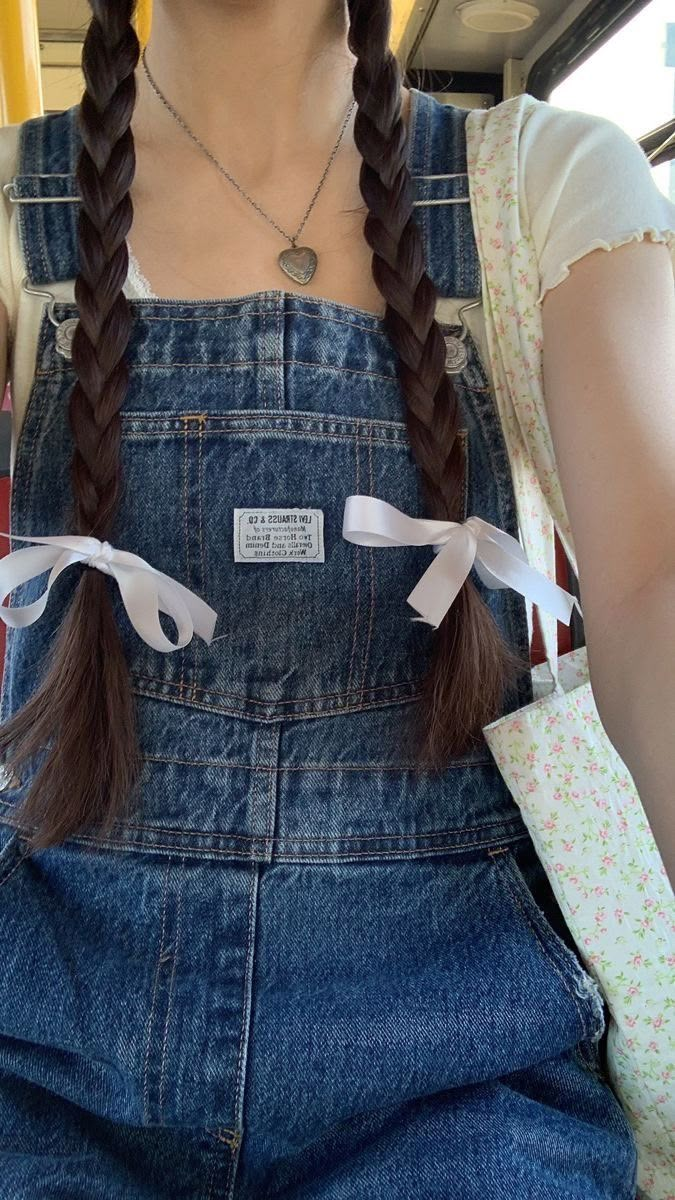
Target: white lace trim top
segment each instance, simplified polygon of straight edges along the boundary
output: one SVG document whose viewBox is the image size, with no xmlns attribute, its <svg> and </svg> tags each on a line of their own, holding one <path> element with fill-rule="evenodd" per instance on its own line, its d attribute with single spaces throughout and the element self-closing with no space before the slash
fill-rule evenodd
<svg viewBox="0 0 675 1200">
<path fill-rule="evenodd" d="M 129 296 L 134 295 L 138 298 L 157 299 L 159 298 L 151 289 L 148 281 L 140 269 L 140 265 L 127 239 L 127 247 L 129 260 L 126 291 Z"/>
</svg>

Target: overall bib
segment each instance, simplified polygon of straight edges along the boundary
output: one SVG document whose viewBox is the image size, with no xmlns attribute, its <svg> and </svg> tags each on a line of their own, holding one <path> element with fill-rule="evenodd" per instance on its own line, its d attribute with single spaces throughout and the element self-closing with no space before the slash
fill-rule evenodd
<svg viewBox="0 0 675 1200">
<path fill-rule="evenodd" d="M 600 992 L 581 964 L 520 815 L 485 744 L 440 772 L 416 772 L 406 735 L 434 637 L 431 626 L 414 621 L 406 597 L 432 559 L 431 547 L 379 549 L 351 544 L 340 533 L 345 499 L 350 493 L 372 493 L 414 516 L 424 516 L 418 471 L 409 448 L 396 356 L 379 317 L 350 305 L 274 290 L 217 301 L 133 300 L 129 391 L 121 414 L 123 495 L 110 543 L 135 553 L 202 596 L 219 614 L 212 644 L 197 639 L 170 654 L 151 649 L 131 627 L 113 579 L 109 587 L 133 678 L 144 767 L 132 814 L 105 841 L 91 832 L 30 856 L 12 816 L 28 780 L 7 776 L 0 798 L 0 1194 L 8 1200 L 216 1200 L 341 1200 L 634 1199 L 637 1156 L 627 1119 L 603 1072 L 601 1045 L 607 1017 Z M 409 154 L 429 270 L 441 297 L 479 298 L 482 284 L 466 189 L 465 112 L 416 91 Z M 29 405 L 18 443 L 11 500 L 13 535 L 72 534 L 68 400 L 76 375 L 44 310 Z M 485 369 L 469 335 L 469 363 L 457 380 L 466 468 L 465 509 L 518 536 L 509 464 Z M 37 201 L 77 196 L 75 108 L 24 122 L 16 195 Z M 323 562 L 314 537 L 315 561 L 235 560 L 234 509 L 315 509 L 323 513 Z M 0 715 L 4 720 L 31 695 L 82 564 L 62 572 L 37 623 L 9 631 Z M 19 204 L 21 235 L 30 285 L 75 279 L 77 203 Z M 471 574 L 508 642 L 527 656 L 526 604 L 520 593 L 486 588 Z M 11 605 L 31 603 L 45 587 L 45 575 L 14 590 Z M 506 713 L 532 699 L 526 672 L 504 703 Z M 75 303 L 57 302 L 58 320 L 77 317 Z"/>
</svg>

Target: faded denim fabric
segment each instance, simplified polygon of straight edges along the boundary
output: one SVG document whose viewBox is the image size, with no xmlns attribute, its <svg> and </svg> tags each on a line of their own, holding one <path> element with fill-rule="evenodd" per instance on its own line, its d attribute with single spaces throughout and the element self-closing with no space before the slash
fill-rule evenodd
<svg viewBox="0 0 675 1200">
<path fill-rule="evenodd" d="M 603 1072 L 606 1007 L 580 960 L 522 820 L 486 745 L 440 772 L 415 773 L 405 735 L 434 637 L 431 627 L 413 620 L 405 598 L 431 560 L 431 547 L 378 550 L 349 543 L 340 535 L 344 502 L 351 492 L 371 492 L 414 516 L 424 516 L 418 472 L 410 451 L 396 360 L 380 319 L 351 306 L 276 290 L 216 301 L 133 300 L 130 388 L 122 412 L 122 502 L 110 540 L 196 591 L 219 612 L 214 639 L 166 655 L 149 648 L 131 628 L 113 580 L 109 583 L 133 677 L 144 762 L 133 815 L 107 841 L 89 833 L 30 856 L 11 816 L 29 780 L 7 777 L 0 799 L 0 1190 L 3 1200 L 273 1200 L 541 1200 L 635 1200 L 637 1155 L 629 1123 Z M 480 296 L 480 273 L 468 203 L 432 204 L 435 199 L 467 199 L 465 112 L 414 90 L 409 159 L 430 272 L 442 297 Z M 71 362 L 58 354 L 46 311 L 41 325 L 34 383 L 17 450 L 10 522 L 15 535 L 71 533 L 67 404 L 75 377 Z M 470 363 L 457 381 L 466 464 L 465 515 L 475 514 L 518 536 L 509 464 L 485 371 L 469 335 Z M 325 562 L 234 562 L 233 510 L 250 506 L 318 508 L 325 514 Z M 75 108 L 24 123 L 17 194 L 34 199 L 75 195 Z M 22 240 L 31 284 L 72 279 L 77 272 L 76 203 L 19 205 Z M 59 576 L 40 621 L 24 630 L 9 629 L 0 712 L 3 720 L 28 698 L 81 569 L 77 564 Z M 510 643 L 527 655 L 525 601 L 511 589 L 489 590 L 471 573 Z M 13 591 L 11 604 L 28 604 L 45 588 L 45 575 Z M 525 676 L 503 705 L 506 713 L 532 699 Z M 78 316 L 75 304 L 57 303 L 58 318 Z"/>
</svg>

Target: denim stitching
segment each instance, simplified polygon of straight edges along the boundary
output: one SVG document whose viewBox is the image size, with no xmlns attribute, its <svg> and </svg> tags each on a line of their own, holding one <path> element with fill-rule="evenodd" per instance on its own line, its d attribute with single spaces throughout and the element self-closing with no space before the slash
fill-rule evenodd
<svg viewBox="0 0 675 1200">
<path fill-rule="evenodd" d="M 149 1066 L 152 1031 L 158 981 L 164 950 L 165 925 L 169 872 L 173 859 L 169 856 L 164 874 L 161 921 L 160 944 L 154 979 L 151 1007 L 146 1023 L 145 1033 L 146 1045 L 143 1073 L 143 1119 L 146 1124 L 150 1122 L 149 1105 Z M 84 836 L 86 841 L 92 841 L 96 839 Z M 176 847 L 166 847 L 171 850 Z"/>
<path fill-rule="evenodd" d="M 241 1134 L 238 1139 L 230 1144 L 231 1153 L 228 1162 L 227 1177 L 225 1181 L 225 1193 L 227 1200 L 233 1200 L 233 1192 L 238 1166 L 240 1145 L 241 1145 Z"/>
<path fill-rule="evenodd" d="M 410 692 L 400 695 L 390 695 L 361 704 L 351 703 L 337 703 L 319 708 L 306 708 L 298 713 L 283 713 L 283 719 L 288 720 L 319 719 L 331 714 L 346 715 L 352 713 L 367 712 L 403 702 L 407 703 L 419 699 L 421 692 Z M 210 712 L 238 717 L 247 714 L 247 710 L 243 705 L 238 708 L 231 707 L 225 704 L 211 703 L 205 700 L 187 701 L 182 697 L 174 695 L 169 691 L 134 688 L 135 694 L 152 699 L 160 699 L 166 702 Z M 268 714 L 255 713 L 255 719 L 261 722 L 277 722 L 282 714 L 275 712 Z M 159 681 L 166 688 L 178 686 L 170 682 Z"/>
<path fill-rule="evenodd" d="M 284 434 L 291 441 L 293 437 L 301 436 L 308 440 L 332 439 L 338 441 L 344 440 L 352 442 L 363 433 L 361 425 L 356 425 L 353 430 L 347 430 L 296 427 L 290 424 L 273 426 L 267 423 L 257 423 L 253 421 L 223 424 L 220 428 L 214 422 L 228 419 L 218 414 L 204 414 L 203 421 L 205 434 L 225 434 L 234 437 L 256 433 Z M 128 429 L 127 438 L 137 440 L 182 433 L 182 421 L 180 426 L 164 414 L 158 413 L 156 417 L 149 418 L 145 423 L 148 427 L 136 430 Z M 407 449 L 410 443 L 403 430 L 394 429 L 390 432 L 386 431 L 371 434 L 374 445 Z M 135 416 L 123 417 L 129 426 L 142 424 L 141 420 Z M 457 431 L 461 434 L 465 431 Z"/>
<path fill-rule="evenodd" d="M 349 841 L 362 842 L 372 841 L 383 842 L 409 842 L 421 840 L 428 843 L 433 839 L 459 835 L 480 833 L 487 834 L 494 828 L 503 831 L 505 822 L 510 822 L 522 827 L 522 821 L 516 813 L 513 817 L 504 816 L 479 825 L 465 826 L 425 833 L 405 834 L 340 835 L 334 838 L 328 835 L 305 835 L 301 838 L 297 837 L 271 836 L 269 840 L 274 843 L 283 844 L 287 842 L 297 845 L 313 842 L 322 843 L 328 841 L 344 843 Z M 175 834 L 190 839 L 220 837 L 235 842 L 253 842 L 259 839 L 252 835 L 227 833 L 219 830 L 211 832 L 137 823 L 125 820 L 124 828 L 156 833 Z M 80 834 L 77 839 L 98 844 L 100 840 L 92 835 Z M 527 830 L 523 828 L 516 836 L 524 838 L 528 836 Z M 123 839 L 104 839 L 123 845 L 127 843 Z M 236 852 L 243 855 L 250 853 L 250 849 Z M 493 854 L 508 851 L 506 847 L 501 850 L 494 850 Z M 494 833 L 488 840 L 487 845 L 494 840 Z M 10 822 L 13 828 L 18 827 Z"/>
<path fill-rule="evenodd" d="M 47 237 L 46 220 L 49 205 L 38 205 L 37 210 L 34 214 L 35 221 L 34 226 L 38 234 L 39 253 L 43 279 L 49 279 L 56 273 L 51 270 Z M 38 155 L 40 159 L 40 167 L 39 174 L 45 173 L 45 147 L 42 141 Z"/>
<path fill-rule="evenodd" d="M 213 1196 L 215 1181 L 216 1169 L 220 1162 L 220 1155 L 218 1146 L 212 1146 L 207 1175 L 206 1180 L 207 1193 L 206 1200 L 213 1200 Z M 210 1134 L 215 1140 L 220 1141 L 217 1132 L 207 1129 L 206 1132 Z"/>
<path fill-rule="evenodd" d="M 208 362 L 180 362 L 176 361 L 152 362 L 142 360 L 134 363 L 134 371 L 139 374 L 146 369 L 158 369 L 172 370 L 178 367 L 186 367 L 205 370 L 235 369 L 255 367 L 260 368 L 260 360 L 240 360 Z M 394 383 L 398 382 L 397 376 L 361 368 L 340 366 L 334 363 L 309 362 L 297 359 L 271 359 L 268 365 L 279 367 L 288 365 L 307 367 L 323 372 L 363 376 Z M 60 369 L 56 367 L 49 370 L 35 370 L 34 378 L 44 378 L 54 375 L 69 375 L 74 371 L 70 365 Z"/>
<path fill-rule="evenodd" d="M 275 840 L 274 832 L 278 794 L 278 767 L 280 736 L 281 732 L 279 728 L 275 744 L 275 753 L 276 763 L 270 765 L 269 772 L 268 803 L 268 816 L 267 833 L 264 844 L 266 857 L 271 857 Z"/>
<path fill-rule="evenodd" d="M 275 341 L 277 349 L 277 357 L 283 357 L 284 351 L 284 336 L 283 313 L 281 304 L 276 305 L 276 320 Z M 282 372 L 279 370 L 274 370 L 274 388 L 276 400 L 276 407 L 283 410 L 286 406 L 285 399 L 285 380 L 282 380 Z"/>
<path fill-rule="evenodd" d="M 352 546 L 350 550 L 355 567 L 355 577 L 356 595 L 353 625 L 352 645 L 346 692 L 358 689 L 352 689 L 353 670 L 354 666 L 360 610 L 361 546 Z M 358 428 L 354 442 L 355 472 L 356 476 L 355 489 L 356 494 L 360 494 L 360 428 Z"/>
<path fill-rule="evenodd" d="M 21 852 L 17 860 L 4 877 L 0 878 L 0 889 L 3 888 L 8 881 L 23 863 L 28 856 L 28 853 Z"/>
<path fill-rule="evenodd" d="M 334 363 L 325 363 L 314 361 L 307 361 L 296 358 L 270 359 L 270 366 L 297 366 L 306 367 L 321 371 L 370 377 L 376 379 L 381 379 L 391 382 L 397 382 L 397 376 L 387 374 L 364 368 L 341 366 Z M 225 368 L 246 368 L 253 367 L 260 368 L 260 360 L 253 360 L 219 361 L 206 363 L 202 361 L 196 362 L 185 361 L 157 362 L 141 361 L 133 365 L 138 372 L 151 368 L 172 370 L 177 367 L 186 367 L 210 370 Z"/>
<path fill-rule="evenodd" d="M 205 437 L 244 438 L 251 434 L 259 434 L 263 438 L 270 441 L 291 442 L 302 438 L 307 442 L 319 442 L 336 445 L 353 443 L 359 434 L 347 435 L 308 432 L 299 430 L 277 430 L 264 427 L 250 426 L 236 430 L 220 429 L 204 429 Z M 129 431 L 124 437 L 127 442 L 153 441 L 162 438 L 172 438 L 180 432 L 176 429 L 166 430 Z M 392 451 L 407 450 L 407 444 L 402 439 L 373 439 L 373 444 Z"/>
<path fill-rule="evenodd" d="M 386 339 L 387 335 L 384 325 L 384 316 L 347 303 L 326 298 L 317 298 L 314 302 L 292 291 L 288 294 L 298 306 L 296 312 L 306 318 L 353 327 L 376 333 Z M 264 317 L 277 311 L 276 300 L 265 310 L 256 309 L 230 314 L 174 315 L 169 312 L 165 315 L 142 314 L 143 322 L 158 322 L 177 321 L 188 323 L 217 322 L 246 319 L 250 317 Z M 222 299 L 206 300 L 204 304 L 220 307 L 234 307 L 257 293 L 253 292 L 243 297 L 226 297 Z M 186 305 L 199 306 L 200 300 L 167 299 L 161 301 L 169 310 L 172 305 L 180 308 Z M 312 304 L 321 311 L 311 313 L 302 304 Z M 73 307 L 71 302 L 64 300 L 57 302 L 65 307 Z M 140 298 L 133 297 L 129 300 L 137 306 Z M 359 321 L 372 321 L 373 325 L 361 325 Z M 331 315 L 337 311 L 342 312 L 344 316 Z M 284 296 L 280 296 L 279 303 L 283 303 Z M 142 301 L 154 305 L 156 301 Z"/>
<path fill-rule="evenodd" d="M 175 970 L 180 940 L 184 877 L 185 854 L 181 859 L 181 871 L 177 907 L 176 930 L 173 950 L 171 954 L 172 960 L 172 967 L 169 985 L 169 995 L 161 1053 L 160 1066 L 159 1101 L 158 1107 L 160 1123 L 163 1117 L 164 1101 L 164 1091 L 166 1075 L 166 1068 L 167 1048 L 170 1020 L 172 1010 Z"/>
<path fill-rule="evenodd" d="M 249 898 L 249 905 L 245 962 L 244 991 L 235 1083 L 235 1101 L 237 1108 L 237 1116 L 241 1130 L 239 1140 L 233 1151 L 228 1174 L 227 1189 L 228 1200 L 232 1197 L 238 1161 L 238 1152 L 243 1134 L 244 1041 L 249 1032 L 251 1015 L 254 941 L 255 920 L 259 877 L 259 867 L 253 862 Z"/>
<path fill-rule="evenodd" d="M 393 849 L 380 851 L 370 850 L 363 852 L 355 850 L 321 853 L 317 851 L 302 852 L 288 851 L 277 856 L 277 861 L 281 863 L 306 862 L 347 862 L 363 859 L 410 859 L 436 857 L 447 853 L 460 855 L 463 851 L 484 849 L 491 844 L 485 841 L 476 843 L 453 843 L 437 847 L 405 849 Z M 525 835 L 514 834 L 512 840 L 521 840 Z"/>
<path fill-rule="evenodd" d="M 215 1130 L 207 1129 L 206 1132 L 211 1135 L 216 1142 L 226 1146 L 230 1152 L 228 1159 L 228 1172 L 225 1187 L 229 1189 L 231 1180 L 232 1164 L 233 1156 L 238 1149 L 241 1141 L 241 1133 L 224 1127 Z M 207 1200 L 213 1200 L 215 1184 L 216 1169 L 220 1164 L 221 1157 L 216 1146 L 213 1150 L 207 1183 L 208 1187 Z"/>
<path fill-rule="evenodd" d="M 34 419 L 36 408 L 43 399 L 36 387 L 36 375 L 34 375 L 29 398 L 22 423 L 16 450 L 15 468 L 10 491 L 10 500 L 12 512 L 11 529 L 16 532 L 20 524 L 19 515 L 25 504 L 29 470 L 19 470 L 20 463 L 32 461 L 39 431 L 39 421 Z M 50 324 L 45 307 L 42 313 L 39 338 L 38 359 L 45 350 Z M 20 507 L 20 500 L 25 503 Z M 9 598 L 13 599 L 14 593 Z"/>
<path fill-rule="evenodd" d="M 198 453 L 198 486 L 197 490 L 198 516 L 198 528 L 201 568 L 200 588 L 206 591 L 206 576 L 205 551 L 203 533 L 203 504 L 204 482 L 203 447 L 203 421 L 200 417 L 199 424 Z M 199 651 L 201 647 L 199 639 L 194 637 L 193 672 L 193 684 L 191 697 L 194 701 L 196 681 L 198 677 L 198 663 L 200 656 Z"/>
<path fill-rule="evenodd" d="M 196 691 L 204 691 L 223 696 L 230 699 L 241 700 L 262 706 L 275 705 L 290 705 L 303 702 L 313 702 L 317 700 L 340 698 L 347 694 L 362 695 L 362 689 L 354 688 L 312 696 L 301 697 L 290 700 L 269 701 L 256 699 L 248 696 L 242 696 L 236 693 L 232 693 L 213 688 L 197 688 Z M 402 680 L 382 685 L 377 685 L 366 690 L 370 692 L 384 691 L 410 684 L 412 685 L 418 682 L 417 680 Z M 136 678 L 166 684 L 171 682 L 158 677 L 135 673 Z"/>
<path fill-rule="evenodd" d="M 250 317 L 266 317 L 269 312 L 257 311 L 237 313 L 231 315 L 225 314 L 214 316 L 188 316 L 172 315 L 160 316 L 144 315 L 139 318 L 144 323 L 154 322 L 171 323 L 177 322 L 190 323 L 216 322 L 220 324 L 225 321 L 246 319 Z M 359 324 L 356 320 L 345 319 L 319 313 L 312 313 L 300 310 L 300 314 L 307 319 L 315 319 L 323 323 L 340 324 L 363 331 L 388 340 L 388 335 L 384 328 Z M 55 315 L 62 315 L 58 310 L 63 309 L 63 315 L 68 315 L 76 306 L 65 301 L 58 301 L 55 305 Z M 371 313 L 374 321 L 382 325 L 384 318 Z M 280 320 L 281 314 L 279 310 L 278 315 Z"/>
<path fill-rule="evenodd" d="M 130 409 L 121 413 L 122 418 L 130 423 L 151 425 L 161 423 L 171 427 L 171 432 L 182 432 L 182 423 L 187 416 L 198 417 L 205 422 L 223 422 L 226 430 L 228 425 L 240 422 L 239 427 L 243 433 L 258 429 L 274 429 L 295 431 L 295 424 L 301 425 L 300 433 L 306 431 L 302 426 L 310 426 L 310 432 L 356 436 L 358 431 L 371 427 L 377 431 L 379 438 L 408 445 L 409 439 L 406 422 L 373 417 L 347 416 L 341 414 L 279 408 L 275 410 L 237 409 L 222 411 L 177 414 L 174 410 L 153 412 Z M 338 425 L 343 428 L 336 430 L 325 427 L 331 425 Z M 256 423 L 262 410 L 263 415 L 259 425 Z M 459 432 L 466 433 L 467 429 L 463 427 Z M 272 421 L 279 423 L 273 426 Z"/>
<path fill-rule="evenodd" d="M 345 319 L 319 313 L 310 313 L 301 309 L 301 315 L 306 319 L 312 319 L 327 323 L 344 325 L 349 328 L 354 328 L 373 335 L 381 337 L 385 341 L 389 340 L 387 332 L 384 328 L 379 328 L 375 325 L 371 326 L 361 324 L 356 320 Z M 385 317 L 376 314 L 372 314 L 373 319 L 381 325 Z"/>
<path fill-rule="evenodd" d="M 492 827 L 501 829 L 505 819 L 520 823 L 518 816 L 511 818 L 502 818 L 476 826 L 466 826 L 434 832 L 410 834 L 332 835 L 305 835 L 299 837 L 272 835 L 262 840 L 282 845 L 286 843 L 299 845 L 332 841 L 341 842 L 410 842 L 421 840 L 430 841 L 437 838 L 443 838 L 456 834 L 488 832 Z M 158 833 L 174 834 L 192 838 L 209 838 L 213 836 L 221 836 L 234 841 L 254 843 L 262 839 L 257 835 L 233 834 L 222 831 L 208 832 L 156 825 L 137 824 L 125 821 L 124 827 Z M 271 779 L 275 778 L 273 768 L 260 768 L 269 770 Z"/>
<path fill-rule="evenodd" d="M 129 409 L 120 412 L 123 426 L 146 425 L 148 429 L 124 430 L 127 439 L 183 433 L 185 419 L 199 419 L 205 424 L 205 434 L 223 433 L 235 435 L 256 432 L 282 433 L 292 436 L 299 434 L 319 439 L 323 437 L 353 441 L 365 429 L 373 428 L 373 441 L 374 445 L 409 447 L 409 436 L 405 422 L 372 417 L 344 416 L 340 414 L 283 409 L 272 410 L 248 409 L 194 413 L 180 413 L 164 410 L 151 412 Z M 469 431 L 464 427 L 457 432 L 465 436 Z M 342 428 L 328 428 L 336 425 Z"/>
<path fill-rule="evenodd" d="M 184 418 L 183 423 L 183 442 L 184 446 L 183 465 L 183 526 L 186 561 L 186 583 L 189 588 L 191 581 L 191 566 L 188 521 L 188 480 L 189 476 L 188 461 L 188 418 Z M 183 697 L 185 690 L 186 647 L 182 647 L 180 651 L 180 692 Z M 193 687 L 191 698 L 194 699 L 194 685 L 197 681 L 193 680 Z"/>
<path fill-rule="evenodd" d="M 241 1131 L 227 1127 L 220 1126 L 216 1129 L 206 1128 L 206 1132 L 216 1140 L 231 1147 L 232 1142 L 240 1141 L 241 1135 Z"/>
<path fill-rule="evenodd" d="M 361 851 L 351 850 L 321 853 L 312 850 L 305 854 L 300 851 L 287 852 L 277 856 L 277 861 L 309 860 L 314 861 L 335 861 L 365 858 L 407 858 L 435 856 L 445 852 L 460 853 L 465 850 L 482 848 L 491 845 L 490 841 L 451 843 L 428 847 L 392 848 L 380 851 L 374 850 Z M 179 848 L 176 844 L 166 844 L 145 839 L 129 840 L 98 839 L 79 835 L 71 840 L 76 843 L 93 844 L 95 849 L 104 850 L 110 849 L 131 850 L 138 846 L 140 852 L 149 849 L 168 850 L 174 852 Z M 213 856 L 224 858 L 240 858 L 252 862 L 250 851 L 242 851 L 230 849 L 183 847 L 193 854 L 202 858 Z M 518 841 L 528 837 L 526 833 L 514 833 L 511 840 Z"/>
<path fill-rule="evenodd" d="M 251 835 L 245 835 L 240 838 L 237 834 L 237 840 L 248 842 L 248 855 L 251 861 L 255 861 L 255 848 L 257 840 L 259 795 L 260 791 L 260 777 L 257 771 L 252 778 L 252 785 L 250 790 L 251 798 L 250 814 L 251 828 L 256 832 Z M 257 741 L 254 745 L 254 750 L 257 758 L 258 748 Z"/>
<path fill-rule="evenodd" d="M 260 334 L 262 351 L 259 356 L 258 371 L 257 377 L 260 382 L 262 390 L 261 402 L 263 411 L 268 409 L 267 394 L 267 324 L 268 314 L 264 312 L 261 316 L 261 330 Z"/>
<path fill-rule="evenodd" d="M 346 325 L 348 329 L 356 329 L 388 341 L 389 337 L 384 327 L 384 316 L 374 312 L 367 312 L 360 307 L 355 310 L 360 317 L 372 319 L 372 325 L 360 325 L 357 319 L 351 320 L 347 317 L 331 317 L 329 313 L 307 312 L 302 308 L 298 308 L 298 315 L 308 320 L 321 320 L 322 324 L 339 325 Z M 154 317 L 144 313 L 139 319 L 145 324 L 152 322 L 191 324 L 201 324 L 210 320 L 220 325 L 227 320 L 246 320 L 252 317 L 269 317 L 269 310 L 265 312 L 254 310 L 250 312 L 235 312 L 230 316 L 226 313 L 220 313 L 213 317 L 206 316 L 182 317 L 177 314 L 169 313 L 161 317 Z M 55 300 L 54 316 L 66 317 L 77 311 L 77 306 L 66 300 Z M 340 305 L 339 301 L 328 300 L 326 304 L 348 309 L 353 305 Z M 198 304 L 197 300 L 190 300 L 189 304 Z M 180 305 L 180 301 L 167 301 L 174 304 Z M 131 303 L 136 300 L 135 296 L 130 296 Z M 280 317 L 280 310 L 276 310 Z"/>
<path fill-rule="evenodd" d="M 429 153 L 431 130 L 431 105 L 426 105 L 425 134 L 422 153 L 423 169 L 421 173 L 422 178 L 426 178 L 430 173 L 430 158 Z"/>
<path fill-rule="evenodd" d="M 409 771 L 417 769 L 417 763 L 404 763 L 398 764 L 371 762 L 362 764 L 356 763 L 333 763 L 320 761 L 299 765 L 266 766 L 244 763 L 234 760 L 189 760 L 157 755 L 143 755 L 142 760 L 148 762 L 159 762 L 198 767 L 234 768 L 247 770 L 288 772 L 307 771 L 314 772 L 318 770 L 343 771 L 349 770 L 360 771 Z M 494 765 L 493 758 L 487 757 L 480 759 L 460 759 L 446 765 L 444 771 L 479 765 Z"/>
<path fill-rule="evenodd" d="M 520 825 L 521 821 L 517 814 L 512 817 L 503 816 L 492 821 L 473 826 L 465 826 L 432 832 L 408 834 L 371 834 L 331 836 L 327 834 L 319 835 L 305 835 L 298 837 L 271 835 L 267 840 L 274 844 L 308 845 L 313 842 L 322 843 L 329 842 L 353 842 L 362 843 L 371 841 L 395 843 L 421 841 L 427 843 L 437 838 L 476 833 L 488 833 L 492 828 L 503 829 L 505 821 Z M 157 834 L 175 835 L 188 839 L 210 839 L 214 837 L 224 838 L 233 842 L 246 842 L 251 843 L 260 839 L 254 835 L 228 833 L 222 830 L 208 831 L 193 830 L 125 821 L 123 828 Z M 77 835 L 89 842 L 100 843 L 93 835 Z M 250 856 L 250 848 L 232 852 Z M 122 845 L 126 844 L 125 839 L 106 839 Z M 528 832 L 524 830 L 517 837 L 526 837 Z"/>
<path fill-rule="evenodd" d="M 370 599 L 368 625 L 368 630 L 363 658 L 363 666 L 360 697 L 362 701 L 366 691 L 367 670 L 373 629 L 375 601 L 375 582 L 374 547 L 366 547 L 370 570 Z M 373 449 L 372 424 L 368 430 L 368 465 L 370 494 L 374 495 Z"/>
</svg>

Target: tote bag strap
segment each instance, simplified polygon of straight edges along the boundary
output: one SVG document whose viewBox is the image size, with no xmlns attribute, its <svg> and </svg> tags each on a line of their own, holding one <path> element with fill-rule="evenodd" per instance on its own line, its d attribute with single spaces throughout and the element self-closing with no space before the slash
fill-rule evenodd
<svg viewBox="0 0 675 1200">
<path fill-rule="evenodd" d="M 543 326 L 541 309 L 536 303 L 540 282 L 535 246 L 519 203 L 519 148 L 522 129 L 540 102 L 527 94 L 512 97 L 489 110 L 471 110 L 466 123 L 468 175 L 471 210 L 480 261 L 486 336 L 497 406 L 511 466 L 519 524 L 525 551 L 531 565 L 556 581 L 555 529 L 574 572 L 578 568 L 571 530 L 557 470 L 544 397 L 543 364 Z M 539 608 L 538 615 L 547 662 L 554 685 L 558 687 L 558 656 L 557 617 Z M 532 616 L 528 615 L 532 635 Z"/>
</svg>

